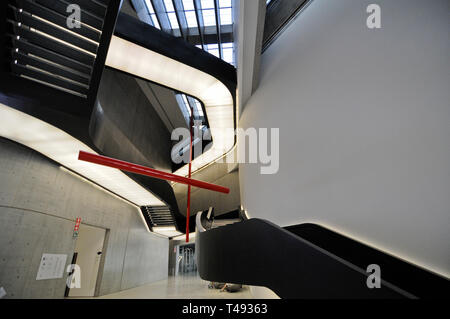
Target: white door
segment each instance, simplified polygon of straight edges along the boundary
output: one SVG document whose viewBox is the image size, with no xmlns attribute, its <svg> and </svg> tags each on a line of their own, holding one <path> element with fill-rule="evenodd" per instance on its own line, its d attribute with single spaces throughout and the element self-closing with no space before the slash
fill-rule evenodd
<svg viewBox="0 0 450 319">
<path fill-rule="evenodd" d="M 71 288 L 69 292 L 69 297 L 78 297 L 80 296 L 85 297 L 94 296 L 97 279 L 102 253 L 106 231 L 105 229 L 81 224 L 79 230 L 79 235 L 76 242 L 75 248 L 75 252 L 78 253 L 76 263 L 81 271 L 81 288 Z"/>
</svg>

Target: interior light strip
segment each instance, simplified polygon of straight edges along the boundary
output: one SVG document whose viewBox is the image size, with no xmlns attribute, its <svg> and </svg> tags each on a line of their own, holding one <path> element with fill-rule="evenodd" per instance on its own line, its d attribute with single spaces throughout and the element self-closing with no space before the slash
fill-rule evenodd
<svg viewBox="0 0 450 319">
<path fill-rule="evenodd" d="M 162 206 L 166 204 L 161 200 L 119 170 L 109 167 L 97 166 L 84 162 L 78 160 L 78 154 L 80 150 L 96 154 L 95 151 L 77 139 L 58 128 L 25 113 L 19 111 L 0 103 L 0 136 L 9 139 L 26 146 L 42 154 L 99 185 L 139 206 Z"/>
<path fill-rule="evenodd" d="M 204 103 L 213 140 L 212 147 L 192 161 L 192 173 L 228 153 L 234 145 L 234 130 L 233 99 L 231 93 L 224 84 L 214 77 L 204 72 L 116 36 L 113 36 L 110 45 L 106 61 L 107 66 L 123 71 L 179 91 L 196 98 Z M 174 173 L 184 176 L 188 176 L 188 165 L 184 165 Z"/>
</svg>

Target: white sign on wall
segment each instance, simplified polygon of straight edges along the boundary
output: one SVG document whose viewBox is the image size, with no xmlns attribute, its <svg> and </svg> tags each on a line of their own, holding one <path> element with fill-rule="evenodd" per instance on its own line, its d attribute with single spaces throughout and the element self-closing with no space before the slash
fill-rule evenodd
<svg viewBox="0 0 450 319">
<path fill-rule="evenodd" d="M 48 254 L 44 253 L 42 256 L 39 268 L 36 279 L 37 280 L 53 279 L 62 278 L 64 273 L 67 256 L 66 254 Z"/>
<path fill-rule="evenodd" d="M 0 299 L 4 297 L 5 295 L 6 297 L 6 292 L 4 288 L 2 287 L 0 287 Z"/>
</svg>

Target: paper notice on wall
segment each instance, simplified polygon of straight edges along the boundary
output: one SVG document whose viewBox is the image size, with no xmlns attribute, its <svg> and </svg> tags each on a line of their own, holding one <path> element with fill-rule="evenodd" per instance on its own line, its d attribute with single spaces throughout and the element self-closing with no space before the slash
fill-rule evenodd
<svg viewBox="0 0 450 319">
<path fill-rule="evenodd" d="M 5 295 L 6 297 L 6 292 L 4 288 L 2 287 L 0 287 L 0 299 L 4 297 Z"/>
<path fill-rule="evenodd" d="M 42 256 L 41 261 L 37 275 L 36 280 L 40 280 L 53 279 L 62 278 L 64 273 L 67 256 L 66 254 L 45 254 L 45 252 Z"/>
</svg>

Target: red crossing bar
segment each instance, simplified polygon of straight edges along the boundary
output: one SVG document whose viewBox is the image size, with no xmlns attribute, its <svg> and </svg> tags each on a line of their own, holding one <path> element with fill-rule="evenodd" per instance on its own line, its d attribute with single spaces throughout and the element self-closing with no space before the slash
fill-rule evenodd
<svg viewBox="0 0 450 319">
<path fill-rule="evenodd" d="M 118 169 L 129 172 L 148 176 L 160 179 L 172 181 L 197 187 L 227 194 L 230 192 L 229 188 L 214 184 L 201 181 L 165 172 L 147 167 L 139 165 L 104 156 L 81 151 L 80 150 L 78 159 L 84 161 L 102 165 Z"/>
<path fill-rule="evenodd" d="M 193 108 L 191 103 L 189 103 L 190 107 L 190 115 L 191 113 L 190 120 L 190 151 L 189 156 L 188 173 L 188 177 L 190 180 L 191 176 L 191 170 L 192 156 L 193 138 L 193 134 L 192 130 L 194 125 L 193 120 L 194 115 L 193 112 Z M 188 185 L 187 198 L 187 204 L 186 225 L 186 242 L 189 242 L 189 230 L 190 210 L 191 190 L 191 185 Z"/>
</svg>

